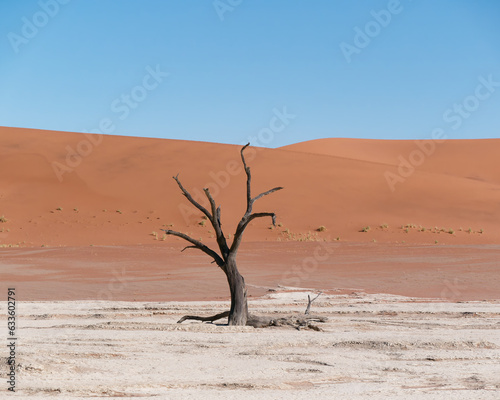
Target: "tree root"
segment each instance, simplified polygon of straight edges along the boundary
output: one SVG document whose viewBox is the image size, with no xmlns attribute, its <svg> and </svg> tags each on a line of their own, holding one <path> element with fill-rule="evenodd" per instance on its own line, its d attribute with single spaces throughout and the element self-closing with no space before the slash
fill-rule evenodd
<svg viewBox="0 0 500 400">
<path fill-rule="evenodd" d="M 313 301 L 317 299 L 322 293 L 320 292 L 313 300 L 308 294 L 308 304 L 304 316 L 285 316 L 276 318 L 257 316 L 249 314 L 247 319 L 246 326 L 251 326 L 255 328 L 263 328 L 275 326 L 277 327 L 284 326 L 290 326 L 298 330 L 305 329 L 309 329 L 317 331 L 322 331 L 322 329 L 316 325 L 312 324 L 312 322 L 318 322 L 323 323 L 327 321 L 326 317 L 315 316 L 309 315 L 310 308 Z M 196 320 L 204 322 L 212 322 L 229 316 L 230 311 L 226 311 L 215 315 L 207 317 L 193 316 L 187 315 L 182 317 L 177 323 L 181 323 L 186 320 Z"/>
<path fill-rule="evenodd" d="M 213 316 L 207 317 L 193 316 L 187 315 L 182 317 L 177 323 L 181 323 L 186 320 L 196 320 L 204 322 L 213 322 L 222 318 L 227 317 L 229 316 L 230 312 L 231 311 L 226 311 L 224 312 Z"/>
<path fill-rule="evenodd" d="M 286 316 L 277 318 L 275 317 L 263 317 L 250 314 L 247 320 L 246 326 L 251 326 L 255 328 L 262 328 L 271 327 L 290 326 L 298 330 L 305 329 L 309 329 L 317 331 L 323 331 L 318 326 L 313 324 L 313 322 L 326 322 L 328 318 L 317 316 L 309 316 L 305 317 L 301 316 Z M 195 320 L 205 322 L 213 322 L 229 316 L 229 311 L 224 312 L 213 316 L 206 317 L 185 315 L 176 323 L 181 323 L 186 320 Z"/>
</svg>

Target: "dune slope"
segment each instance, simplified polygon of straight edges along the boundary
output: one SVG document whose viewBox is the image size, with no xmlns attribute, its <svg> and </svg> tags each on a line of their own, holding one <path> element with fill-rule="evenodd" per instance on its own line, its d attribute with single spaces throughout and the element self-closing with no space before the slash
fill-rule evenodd
<svg viewBox="0 0 500 400">
<path fill-rule="evenodd" d="M 238 146 L 174 140 L 92 135 L 0 127 L 0 217 L 0 244 L 25 246 L 110 245 L 174 242 L 176 238 L 163 238 L 160 229 L 169 226 L 210 242 L 213 235 L 208 225 L 203 226 L 201 213 L 193 209 L 181 194 L 172 177 L 178 173 L 184 185 L 201 202 L 206 202 L 201 188 L 209 187 L 222 211 L 225 234 L 232 234 L 245 208 L 245 175 L 242 169 Z M 249 149 L 247 158 L 252 171 L 253 196 L 275 186 L 285 186 L 284 190 L 257 201 L 255 211 L 276 211 L 280 226 L 272 228 L 269 220 L 256 220 L 247 232 L 247 241 L 332 240 L 366 242 L 372 241 L 418 243 L 498 243 L 500 236 L 496 229 L 500 221 L 500 169 L 496 168 L 496 156 L 500 150 L 500 140 L 450 141 L 437 145 L 433 153 L 414 169 L 398 171 L 401 157 L 408 159 L 417 146 L 414 142 L 326 139 L 275 149 Z M 392 188 L 387 177 L 392 177 Z M 322 225 L 326 230 L 316 231 Z"/>
</svg>

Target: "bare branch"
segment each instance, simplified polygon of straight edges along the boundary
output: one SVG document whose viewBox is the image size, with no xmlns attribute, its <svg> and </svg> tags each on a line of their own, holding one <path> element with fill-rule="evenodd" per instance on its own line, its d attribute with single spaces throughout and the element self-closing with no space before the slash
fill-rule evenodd
<svg viewBox="0 0 500 400">
<path fill-rule="evenodd" d="M 219 207 L 221 206 L 217 207 L 216 212 L 215 219 L 220 227 L 222 227 L 221 220 L 221 207 Z"/>
<path fill-rule="evenodd" d="M 208 188 L 203 188 L 204 191 L 209 201 L 211 206 L 212 216 L 209 218 L 211 223 L 214 228 L 216 234 L 217 242 L 223 258 L 226 260 L 228 255 L 229 249 L 221 227 L 220 215 L 221 211 L 220 210 L 220 206 L 216 208 L 215 202 Z"/>
<path fill-rule="evenodd" d="M 193 245 L 191 246 L 187 246 L 182 249 L 181 252 L 185 251 L 187 249 L 192 248 L 197 249 L 198 247 Z"/>
<path fill-rule="evenodd" d="M 250 216 L 245 224 L 244 229 L 248 224 L 248 223 L 252 221 L 254 219 L 264 217 L 271 217 L 273 226 L 276 226 L 276 217 L 275 213 L 271 212 L 263 212 L 259 213 L 255 213 Z"/>
<path fill-rule="evenodd" d="M 247 165 L 244 156 L 243 152 L 250 144 L 251 143 L 247 143 L 241 150 L 241 156 L 245 171 L 247 176 L 247 209 L 246 213 L 249 214 L 251 213 L 252 204 L 253 204 L 251 196 L 251 174 L 250 169 Z"/>
<path fill-rule="evenodd" d="M 310 309 L 312 302 L 316 300 L 322 293 L 321 291 L 315 298 L 311 300 L 310 295 L 308 295 L 308 304 L 304 314 L 309 314 Z"/>
<path fill-rule="evenodd" d="M 276 226 L 276 217 L 275 213 L 269 212 L 263 212 L 259 213 L 255 213 L 248 216 L 244 216 L 238 225 L 238 226 L 234 235 L 233 243 L 232 244 L 230 250 L 231 253 L 236 252 L 241 242 L 243 233 L 246 228 L 251 221 L 257 218 L 266 217 L 271 217 L 273 226 Z"/>
<path fill-rule="evenodd" d="M 244 156 L 244 150 L 249 146 L 248 142 L 241 150 L 241 156 L 243 164 L 247 177 L 247 208 L 245 213 L 238 224 L 230 250 L 230 253 L 236 252 L 241 242 L 241 236 L 248 225 L 253 219 L 261 217 L 266 217 L 268 216 L 272 218 L 273 225 L 275 225 L 276 217 L 274 213 L 260 213 L 252 214 L 253 205 L 255 201 L 267 195 L 282 189 L 282 187 L 276 187 L 260 194 L 254 198 L 251 197 L 251 173 Z"/>
<path fill-rule="evenodd" d="M 197 248 L 213 258 L 217 265 L 223 269 L 224 265 L 224 260 L 213 250 L 199 241 L 194 239 L 187 235 L 182 233 L 165 229 L 161 229 L 168 235 L 173 235 L 181 238 L 193 244 L 193 246 L 189 246 L 186 248 Z"/>
<path fill-rule="evenodd" d="M 212 216 L 215 216 L 216 214 L 216 207 L 215 202 L 208 188 L 204 188 L 203 190 L 209 201 L 211 206 Z"/>
<path fill-rule="evenodd" d="M 226 311 L 224 312 L 213 316 L 207 317 L 193 316 L 187 315 L 182 317 L 177 323 L 181 323 L 186 320 L 196 320 L 206 322 L 213 322 L 222 318 L 230 316 L 229 315 L 230 311 Z"/>
<path fill-rule="evenodd" d="M 283 189 L 283 187 L 276 187 L 260 194 L 254 198 L 252 199 L 252 203 L 261 198 L 262 197 L 277 191 Z"/>
<path fill-rule="evenodd" d="M 184 196 L 197 208 L 210 219 L 212 217 L 209 211 L 195 200 L 191 195 L 183 186 L 178 178 L 178 174 L 172 178 L 176 181 Z"/>
<path fill-rule="evenodd" d="M 241 150 L 241 156 L 245 171 L 247 176 L 247 206 L 246 215 L 250 215 L 252 211 L 253 203 L 262 197 L 272 193 L 279 190 L 283 189 L 283 187 L 276 187 L 260 194 L 254 198 L 251 197 L 251 174 L 250 167 L 247 166 L 243 151 L 251 144 L 247 143 Z"/>
</svg>

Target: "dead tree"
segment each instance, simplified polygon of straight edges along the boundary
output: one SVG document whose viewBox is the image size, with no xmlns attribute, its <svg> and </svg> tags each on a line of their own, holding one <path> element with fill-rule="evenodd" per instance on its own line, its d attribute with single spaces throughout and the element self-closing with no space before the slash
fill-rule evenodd
<svg viewBox="0 0 500 400">
<path fill-rule="evenodd" d="M 230 290 L 231 298 L 231 305 L 230 310 L 212 317 L 206 317 L 186 316 L 180 319 L 179 323 L 187 319 L 192 319 L 204 321 L 213 321 L 228 316 L 228 325 L 247 325 L 248 318 L 247 292 L 244 279 L 238 270 L 236 260 L 237 252 L 241 243 L 243 234 L 249 223 L 255 219 L 265 217 L 270 217 L 274 226 L 276 221 L 276 215 L 272 212 L 261 212 L 253 213 L 253 205 L 260 198 L 282 189 L 282 187 L 275 187 L 252 198 L 251 191 L 251 174 L 244 157 L 244 151 L 249 145 L 249 143 L 241 149 L 241 158 L 247 178 L 246 187 L 246 210 L 237 227 L 231 244 L 229 245 L 223 232 L 221 222 L 221 207 L 217 206 L 207 187 L 203 189 L 210 205 L 210 210 L 198 203 L 184 187 L 177 176 L 173 177 L 177 183 L 184 196 L 199 210 L 208 218 L 214 229 L 219 252 L 213 250 L 201 242 L 183 233 L 167 229 L 163 230 L 166 234 L 177 236 L 191 243 L 181 251 L 191 248 L 198 249 L 210 256 L 226 275 Z"/>
</svg>

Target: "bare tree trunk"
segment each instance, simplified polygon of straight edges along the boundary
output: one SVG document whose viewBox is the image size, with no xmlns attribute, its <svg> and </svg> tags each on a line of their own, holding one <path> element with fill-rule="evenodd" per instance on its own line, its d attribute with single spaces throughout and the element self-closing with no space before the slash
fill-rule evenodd
<svg viewBox="0 0 500 400">
<path fill-rule="evenodd" d="M 225 267 L 225 271 L 230 289 L 231 297 L 231 306 L 228 319 L 228 325 L 234 325 L 243 326 L 247 324 L 248 315 L 247 292 L 243 276 L 238 271 L 235 259 L 232 256 L 228 261 Z"/>
</svg>

